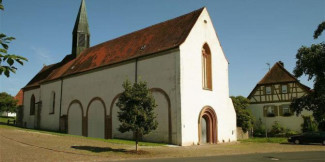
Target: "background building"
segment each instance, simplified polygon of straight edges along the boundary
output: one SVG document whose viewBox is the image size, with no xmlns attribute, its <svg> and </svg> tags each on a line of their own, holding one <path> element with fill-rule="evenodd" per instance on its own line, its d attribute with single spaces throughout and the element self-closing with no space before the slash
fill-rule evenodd
<svg viewBox="0 0 325 162">
<path fill-rule="evenodd" d="M 300 115 L 311 115 L 313 113 L 305 110 L 297 117 L 290 108 L 291 101 L 295 98 L 301 97 L 310 92 L 310 88 L 302 84 L 292 75 L 284 68 L 283 62 L 279 61 L 271 68 L 268 72 L 257 84 L 248 97 L 251 103 L 248 108 L 252 111 L 253 116 L 255 116 L 256 120 L 261 119 L 262 123 L 265 124 L 267 129 L 269 130 L 276 120 L 281 125 L 295 131 L 301 132 L 301 124 L 303 123 L 303 119 Z"/>
</svg>

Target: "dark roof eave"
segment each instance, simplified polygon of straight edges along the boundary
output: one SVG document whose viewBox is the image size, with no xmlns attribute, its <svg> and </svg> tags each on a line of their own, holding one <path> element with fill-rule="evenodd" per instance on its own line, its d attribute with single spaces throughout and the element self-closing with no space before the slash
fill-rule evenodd
<svg viewBox="0 0 325 162">
<path fill-rule="evenodd" d="M 166 49 L 152 53 L 151 53 L 144 55 L 137 56 L 126 59 L 122 61 L 119 61 L 104 65 L 96 67 L 97 68 L 88 69 L 84 71 L 78 71 L 74 73 L 66 74 L 65 74 L 58 78 L 56 79 L 62 79 L 66 77 L 71 77 L 69 76 L 77 75 L 82 73 L 87 72 L 94 70 L 101 69 L 99 68 L 104 68 L 110 66 L 122 63 L 135 59 L 137 59 L 153 55 L 158 53 L 165 52 L 171 50 L 179 49 L 179 45 L 177 45 L 171 48 Z M 47 82 L 52 81 L 50 80 L 46 80 L 48 81 L 44 81 Z M 55 78 L 54 80 L 56 80 Z"/>
</svg>

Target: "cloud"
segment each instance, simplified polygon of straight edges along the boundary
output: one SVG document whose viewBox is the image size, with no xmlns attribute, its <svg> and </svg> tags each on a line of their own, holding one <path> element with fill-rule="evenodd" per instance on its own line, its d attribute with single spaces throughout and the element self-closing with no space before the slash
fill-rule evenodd
<svg viewBox="0 0 325 162">
<path fill-rule="evenodd" d="M 41 47 L 33 47 L 32 45 L 31 50 L 35 51 L 34 52 L 40 60 L 42 63 L 46 63 L 46 64 L 54 62 L 53 61 L 53 59 L 49 51 L 49 50 L 46 49 Z"/>
</svg>

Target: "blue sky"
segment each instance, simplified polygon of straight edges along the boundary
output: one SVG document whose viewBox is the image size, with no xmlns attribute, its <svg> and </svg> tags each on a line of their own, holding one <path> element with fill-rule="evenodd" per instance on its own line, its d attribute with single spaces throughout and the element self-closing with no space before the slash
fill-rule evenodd
<svg viewBox="0 0 325 162">
<path fill-rule="evenodd" d="M 273 64 L 279 60 L 283 61 L 287 70 L 292 73 L 296 61 L 295 56 L 297 49 L 304 45 L 308 46 L 324 41 L 324 33 L 318 40 L 314 40 L 312 36 L 318 24 L 325 20 L 325 0 L 212 0 L 165 0 L 161 1 L 145 0 L 86 0 L 91 37 L 91 46 L 166 20 L 182 15 L 202 7 L 206 6 L 211 18 L 226 56 L 229 61 L 229 73 L 230 95 L 240 95 L 247 96 L 257 83 L 265 74 L 268 70 L 267 63 Z M 0 13 L 0 32 L 17 38 L 10 44 L 9 53 L 21 55 L 30 59 L 24 66 L 18 66 L 18 71 L 9 78 L 0 75 L 0 92 L 4 91 L 14 95 L 31 80 L 34 75 L 42 68 L 43 64 L 47 65 L 58 62 L 67 54 L 71 54 L 72 31 L 80 4 L 80 0 L 7 0 L 3 0 L 5 11 Z M 300 82 L 312 88 L 313 83 L 303 76 Z"/>
</svg>

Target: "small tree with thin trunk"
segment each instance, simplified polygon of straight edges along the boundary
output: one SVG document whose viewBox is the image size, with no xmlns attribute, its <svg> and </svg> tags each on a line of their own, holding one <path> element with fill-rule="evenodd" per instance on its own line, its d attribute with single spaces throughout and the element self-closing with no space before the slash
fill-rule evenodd
<svg viewBox="0 0 325 162">
<path fill-rule="evenodd" d="M 131 84 L 128 80 L 123 83 L 124 92 L 120 96 L 116 104 L 120 110 L 118 113 L 118 118 L 121 123 L 118 129 L 121 133 L 132 131 L 136 142 L 136 153 L 138 150 L 138 142 L 140 138 L 144 135 L 148 134 L 157 128 L 158 124 L 156 117 L 157 116 L 154 112 L 155 107 L 157 106 L 153 97 L 147 86 L 146 82 L 142 82 Z"/>
</svg>

